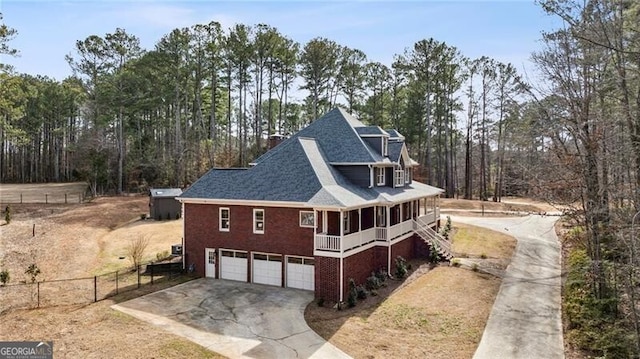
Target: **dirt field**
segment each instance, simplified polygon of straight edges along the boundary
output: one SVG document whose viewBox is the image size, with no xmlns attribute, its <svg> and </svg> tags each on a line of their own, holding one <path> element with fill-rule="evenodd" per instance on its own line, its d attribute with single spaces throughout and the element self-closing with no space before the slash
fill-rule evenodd
<svg viewBox="0 0 640 359">
<path fill-rule="evenodd" d="M 0 268 L 9 270 L 11 277 L 10 284 L 26 280 L 25 269 L 29 263 L 36 263 L 42 272 L 37 279 L 49 281 L 57 279 L 90 276 L 130 266 L 129 261 L 120 259 L 129 240 L 142 235 L 150 237 L 146 260 L 155 258 L 157 252 L 170 251 L 172 244 L 181 243 L 182 229 L 182 220 L 166 221 L 140 220 L 140 214 L 148 212 L 148 200 L 146 196 L 101 198 L 82 204 L 12 204 L 12 222 L 6 226 L 3 216 L 0 222 Z M 172 335 L 110 309 L 110 305 L 147 291 L 169 286 L 172 282 L 163 282 L 156 285 L 144 287 L 140 290 L 126 293 L 94 304 L 66 305 L 30 310 L 11 310 L 0 315 L 0 339 L 5 340 L 53 340 L 55 357 L 78 358 L 128 357 L 145 358 L 220 358 L 220 356 L 177 336 Z M 26 185 L 22 193 L 54 192 L 52 188 L 65 192 L 65 186 L 46 185 L 44 190 L 38 190 L 37 186 Z M 1 185 L 3 192 L 10 186 L 16 191 L 16 185 Z"/>
</svg>

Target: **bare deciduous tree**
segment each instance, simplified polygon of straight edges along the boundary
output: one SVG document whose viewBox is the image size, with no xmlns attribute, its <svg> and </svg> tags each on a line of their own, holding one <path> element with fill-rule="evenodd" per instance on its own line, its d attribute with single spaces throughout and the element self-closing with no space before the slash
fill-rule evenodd
<svg viewBox="0 0 640 359">
<path fill-rule="evenodd" d="M 144 254 L 148 245 L 150 241 L 150 236 L 141 235 L 133 239 L 130 240 L 127 247 L 127 256 L 131 262 L 134 267 L 136 267 L 141 264 Z"/>
</svg>

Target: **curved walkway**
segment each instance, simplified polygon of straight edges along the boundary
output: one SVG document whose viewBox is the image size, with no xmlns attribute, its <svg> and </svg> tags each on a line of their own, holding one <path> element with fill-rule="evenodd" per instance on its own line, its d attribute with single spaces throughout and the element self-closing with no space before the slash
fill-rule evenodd
<svg viewBox="0 0 640 359">
<path fill-rule="evenodd" d="M 308 327 L 304 318 L 305 307 L 313 298 L 313 293 L 308 291 L 205 278 L 192 281 L 119 304 L 112 306 L 113 308 L 188 339 L 208 349 L 230 358 L 350 358 L 349 356 L 325 340 Z"/>
<path fill-rule="evenodd" d="M 474 359 L 515 358 L 536 358 L 555 359 L 564 358 L 563 337 L 561 318 L 561 254 L 560 245 L 553 226 L 559 217 L 552 217 L 532 215 L 524 217 L 487 218 L 451 216 L 452 221 L 484 227 L 512 235 L 518 240 L 511 263 L 506 269 L 502 283 L 480 343 L 474 355 Z"/>
</svg>

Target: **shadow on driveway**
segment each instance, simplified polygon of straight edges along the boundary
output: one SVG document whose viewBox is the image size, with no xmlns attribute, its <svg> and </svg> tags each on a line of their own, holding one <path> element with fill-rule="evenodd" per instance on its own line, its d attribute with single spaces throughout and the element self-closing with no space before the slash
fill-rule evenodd
<svg viewBox="0 0 640 359">
<path fill-rule="evenodd" d="M 164 329 L 172 333 L 186 338 L 208 349 L 230 358 L 350 358 L 346 354 L 326 341 L 309 328 L 304 319 L 304 311 L 307 304 L 313 300 L 313 293 L 308 291 L 213 279 L 199 279 L 112 306 L 115 309 Z"/>
</svg>

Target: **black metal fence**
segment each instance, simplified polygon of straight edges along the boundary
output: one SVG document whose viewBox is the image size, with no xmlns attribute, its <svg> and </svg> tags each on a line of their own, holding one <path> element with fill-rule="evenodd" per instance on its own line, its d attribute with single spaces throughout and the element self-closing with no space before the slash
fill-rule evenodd
<svg viewBox="0 0 640 359">
<path fill-rule="evenodd" d="M 116 295 L 125 292 L 137 289 L 142 286 L 156 283 L 178 277 L 183 274 L 182 263 L 147 263 L 129 269 L 107 273 L 98 276 L 56 280 L 37 281 L 32 283 L 22 283 L 0 286 L 0 313 L 10 309 L 36 308 L 60 305 L 81 304 L 96 302 Z"/>
</svg>

